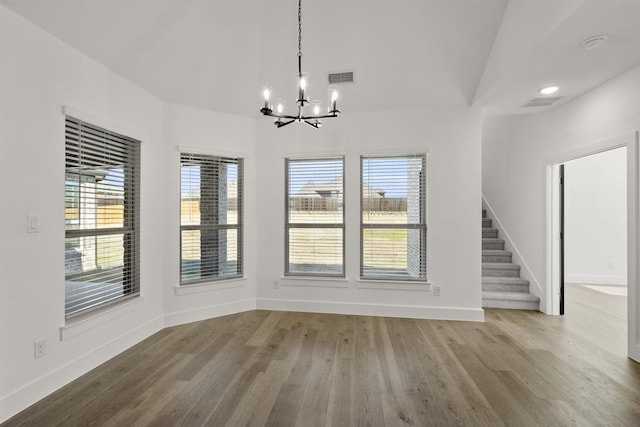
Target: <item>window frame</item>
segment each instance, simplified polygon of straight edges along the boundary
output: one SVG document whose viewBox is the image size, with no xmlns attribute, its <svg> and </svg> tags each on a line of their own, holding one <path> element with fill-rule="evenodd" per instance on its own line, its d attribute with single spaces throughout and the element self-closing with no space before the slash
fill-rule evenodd
<svg viewBox="0 0 640 427">
<path fill-rule="evenodd" d="M 236 279 L 244 277 L 244 220 L 243 216 L 244 212 L 244 158 L 239 156 L 226 156 L 199 152 L 196 150 L 181 150 L 179 155 L 180 161 L 179 169 L 180 173 L 179 208 L 180 212 L 179 225 L 179 287 L 187 287 L 193 285 L 198 285 Z M 236 186 L 237 212 L 236 224 L 222 223 L 203 225 L 183 225 L 181 212 L 182 200 L 182 172 L 183 162 L 186 156 L 199 161 L 212 161 L 221 164 L 225 162 L 237 165 L 237 182 Z M 236 273 L 226 275 L 218 273 L 218 275 L 185 280 L 183 278 L 183 231 L 192 230 L 236 230 L 237 255 Z M 216 197 L 219 201 L 220 194 L 216 192 Z"/>
<path fill-rule="evenodd" d="M 285 198 L 284 202 L 285 226 L 284 277 L 290 277 L 321 278 L 346 278 L 346 240 L 345 235 L 346 231 L 345 220 L 345 156 L 310 156 L 308 157 L 301 157 L 285 158 Z M 290 222 L 290 196 L 289 192 L 290 176 L 290 164 L 293 162 L 316 162 L 325 161 L 340 161 L 342 165 L 342 208 L 341 223 L 294 223 Z M 341 264 L 342 268 L 340 273 L 322 272 L 302 272 L 290 270 L 290 230 L 299 228 L 338 229 L 342 232 L 342 255 Z"/>
<path fill-rule="evenodd" d="M 360 207 L 359 211 L 360 231 L 360 241 L 359 280 L 364 281 L 411 282 L 428 283 L 427 263 L 427 153 L 414 153 L 412 154 L 389 154 L 391 155 L 379 154 L 368 155 L 366 154 L 360 155 Z M 368 159 L 403 159 L 420 158 L 422 161 L 422 171 L 420 175 L 420 186 L 421 190 L 420 199 L 420 222 L 415 224 L 401 224 L 385 223 L 367 224 L 364 220 L 364 162 Z M 371 230 L 380 229 L 407 230 L 419 230 L 420 242 L 419 255 L 420 253 L 420 274 L 417 278 L 409 275 L 366 275 L 364 268 L 364 236 L 367 229 Z"/>
<path fill-rule="evenodd" d="M 65 273 L 65 320 L 69 320 L 102 310 L 140 296 L 140 245 L 141 141 L 82 119 L 70 114 L 65 114 Z M 67 248 L 66 243 L 69 239 L 97 238 L 122 235 L 123 244 L 122 287 L 122 296 L 95 303 L 79 309 L 69 310 L 68 304 L 71 296 L 68 292 L 74 279 L 86 279 L 85 272 L 68 272 Z M 96 165 L 95 154 L 102 150 L 109 152 L 113 147 L 125 148 L 127 162 L 122 165 L 123 187 L 123 211 L 122 226 L 108 227 L 100 227 L 98 221 L 90 228 L 84 226 L 80 229 L 81 217 L 80 200 L 83 194 L 82 183 L 87 181 L 82 171 L 83 168 L 96 169 L 100 167 L 107 169 L 112 165 Z M 70 202 L 77 203 L 78 219 L 67 219 L 67 210 Z M 99 193 L 94 190 L 94 196 L 90 198 L 96 206 L 100 206 Z M 77 194 L 78 202 L 68 195 L 70 187 L 77 187 L 73 192 Z M 76 164 L 78 170 L 74 171 L 70 164 Z M 79 227 L 76 229 L 68 229 L 69 225 Z M 98 258 L 97 245 L 94 257 Z M 72 178 L 77 175 L 77 185 Z M 92 296 L 99 295 L 94 289 Z M 119 282 L 104 282 L 116 285 Z M 105 162 L 116 159 L 105 158 Z M 79 283 L 96 283 L 79 281 Z"/>
</svg>

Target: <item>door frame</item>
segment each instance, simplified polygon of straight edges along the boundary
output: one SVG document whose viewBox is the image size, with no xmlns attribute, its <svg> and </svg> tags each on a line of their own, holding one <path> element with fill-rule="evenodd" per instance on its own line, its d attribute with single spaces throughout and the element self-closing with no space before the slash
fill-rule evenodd
<svg viewBox="0 0 640 427">
<path fill-rule="evenodd" d="M 622 147 L 627 147 L 627 246 L 628 318 L 628 356 L 640 362 L 640 297 L 639 286 L 640 272 L 639 268 L 640 240 L 640 190 L 640 131 L 635 131 L 560 154 L 549 159 L 546 163 L 547 191 L 546 222 L 547 226 L 546 239 L 547 268 L 544 310 L 545 314 L 560 315 L 560 243 L 559 239 L 560 221 L 560 188 L 559 184 L 560 164 L 568 161 Z"/>
<path fill-rule="evenodd" d="M 565 164 L 561 163 L 559 166 L 559 220 L 558 224 L 559 228 L 559 250 L 558 254 L 559 260 L 559 287 L 560 285 L 559 294 L 559 314 L 564 316 L 565 312 L 565 234 Z"/>
</svg>

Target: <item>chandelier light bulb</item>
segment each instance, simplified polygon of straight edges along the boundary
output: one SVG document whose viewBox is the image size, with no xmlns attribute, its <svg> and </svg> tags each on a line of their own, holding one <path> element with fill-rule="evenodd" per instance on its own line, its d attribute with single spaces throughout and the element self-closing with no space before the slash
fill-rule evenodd
<svg viewBox="0 0 640 427">
<path fill-rule="evenodd" d="M 280 115 L 283 111 L 283 107 L 282 103 L 279 103 L 277 106 L 277 111 Z"/>
<path fill-rule="evenodd" d="M 302 71 L 299 75 L 299 86 L 298 103 L 302 108 L 306 102 L 308 102 L 306 91 L 309 81 L 309 74 L 307 73 L 302 73 Z"/>
<path fill-rule="evenodd" d="M 338 111 L 337 105 L 338 93 L 337 89 L 335 87 L 331 87 L 333 88 L 330 88 L 331 94 L 331 103 L 330 112 L 334 113 Z"/>
<path fill-rule="evenodd" d="M 268 88 L 265 88 L 263 92 L 264 100 L 264 104 L 263 111 L 269 111 L 271 110 L 269 106 L 269 104 L 270 92 Z"/>
<path fill-rule="evenodd" d="M 312 100 L 313 110 L 313 115 L 315 116 L 319 116 L 320 114 L 320 101 L 316 100 L 314 100 L 313 102 Z"/>
</svg>

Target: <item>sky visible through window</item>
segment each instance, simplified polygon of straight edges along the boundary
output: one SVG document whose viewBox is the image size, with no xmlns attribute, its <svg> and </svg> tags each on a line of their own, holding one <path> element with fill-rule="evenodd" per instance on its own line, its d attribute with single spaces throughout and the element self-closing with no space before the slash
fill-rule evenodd
<svg viewBox="0 0 640 427">
<path fill-rule="evenodd" d="M 407 172 L 410 159 L 403 157 L 388 157 L 384 158 L 374 158 L 366 159 L 363 165 L 363 171 L 364 183 L 375 189 L 380 189 L 385 191 L 385 197 L 390 198 L 406 198 L 408 183 Z M 337 160 L 334 162 L 327 162 L 327 160 L 315 161 L 309 161 L 290 163 L 291 174 L 299 176 L 304 175 L 313 176 L 313 170 L 319 168 L 327 169 L 332 168 L 340 168 L 343 161 Z M 297 182 L 290 184 L 290 194 L 297 194 L 306 183 Z M 377 170 L 382 167 L 386 172 L 383 174 L 371 174 L 372 170 Z M 316 184 L 323 184 L 331 181 L 319 179 L 315 180 L 311 179 Z"/>
<path fill-rule="evenodd" d="M 109 169 L 104 179 L 105 184 L 107 184 L 119 187 L 124 187 L 124 171 L 122 167 L 118 168 L 113 168 Z"/>
<path fill-rule="evenodd" d="M 386 198 L 403 198 L 407 197 L 406 191 L 408 187 L 407 171 L 410 159 L 405 157 L 387 157 L 383 158 L 368 158 L 363 163 L 363 182 L 373 188 L 384 190 Z M 308 175 L 315 184 L 322 184 L 330 182 L 321 178 L 317 180 L 313 179 L 313 170 L 319 168 L 325 169 L 332 168 L 340 168 L 342 164 L 341 159 L 331 163 L 326 160 L 310 161 L 290 163 L 290 167 L 292 175 Z M 183 193 L 188 192 L 195 188 L 199 188 L 200 176 L 200 170 L 198 165 L 188 166 L 183 165 L 181 169 L 181 189 Z M 291 182 L 290 194 L 297 194 L 307 182 Z M 231 180 L 237 180 L 237 168 L 229 167 L 227 178 Z M 384 167 L 385 173 L 370 174 L 374 170 L 378 170 Z"/>
<path fill-rule="evenodd" d="M 384 190 L 385 198 L 406 198 L 408 186 L 408 168 L 410 160 L 414 160 L 406 157 L 386 157 L 382 158 L 367 158 L 363 160 L 362 167 L 362 176 L 364 184 L 368 185 L 375 190 Z"/>
<path fill-rule="evenodd" d="M 303 187 L 310 181 L 317 185 L 328 183 L 335 181 L 334 177 L 338 174 L 342 175 L 343 161 L 342 159 L 331 160 L 324 159 L 318 160 L 293 161 L 289 163 L 289 173 L 291 177 L 304 177 L 308 179 L 304 180 L 298 179 L 289 182 L 289 195 L 297 195 Z M 336 173 L 326 173 L 333 170 Z"/>
</svg>

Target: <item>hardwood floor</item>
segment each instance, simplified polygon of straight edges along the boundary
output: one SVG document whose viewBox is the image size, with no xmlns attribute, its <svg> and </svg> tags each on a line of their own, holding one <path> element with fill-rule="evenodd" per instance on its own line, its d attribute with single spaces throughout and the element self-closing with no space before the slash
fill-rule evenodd
<svg viewBox="0 0 640 427">
<path fill-rule="evenodd" d="M 626 309 L 623 297 L 614 297 L 581 287 L 567 287 L 567 316 L 554 318 L 537 312 L 486 309 L 486 323 L 456 322 L 287 312 L 253 311 L 165 329 L 56 392 L 6 422 L 6 426 L 323 426 L 591 426 L 640 426 L 640 365 L 626 358 Z"/>
</svg>

